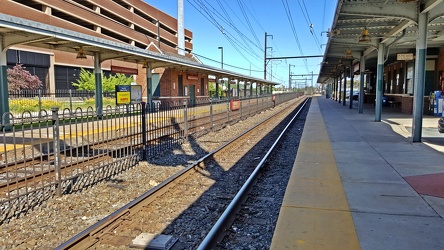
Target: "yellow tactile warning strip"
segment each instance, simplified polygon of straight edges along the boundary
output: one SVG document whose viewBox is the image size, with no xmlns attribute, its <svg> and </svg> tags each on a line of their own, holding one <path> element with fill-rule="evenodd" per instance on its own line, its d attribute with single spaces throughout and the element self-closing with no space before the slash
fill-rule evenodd
<svg viewBox="0 0 444 250">
<path fill-rule="evenodd" d="M 313 97 L 298 152 L 285 195 L 271 245 L 271 249 L 308 249 L 312 250 L 319 249 L 360 249 L 359 243 L 348 203 L 342 185 L 331 146 L 317 100 Z"/>
<path fill-rule="evenodd" d="M 31 147 L 43 143 L 52 142 L 52 134 L 45 139 L 40 140 L 36 139 L 30 141 L 23 144 L 20 138 L 16 139 L 19 141 L 15 144 L 7 143 L 2 142 L 0 136 L 0 154 L 10 151 L 19 150 L 23 149 L 25 147 Z M 136 122 L 129 125 L 111 126 L 104 128 L 100 128 L 96 127 L 91 130 L 92 131 L 86 132 L 82 129 L 79 133 L 65 134 L 60 134 L 60 140 L 67 140 L 72 138 L 84 136 L 106 132 L 134 126 L 140 127 L 141 122 Z M 213 104 L 213 112 L 217 111 L 226 110 L 228 104 L 224 103 L 220 104 Z M 210 111 L 203 111 L 199 108 L 192 108 L 189 112 L 190 116 L 207 113 Z M 167 119 L 171 119 L 171 117 L 162 116 L 158 117 L 150 117 L 150 120 L 147 122 L 158 122 Z M 176 113 L 175 116 L 178 117 L 183 117 L 183 113 Z"/>
</svg>

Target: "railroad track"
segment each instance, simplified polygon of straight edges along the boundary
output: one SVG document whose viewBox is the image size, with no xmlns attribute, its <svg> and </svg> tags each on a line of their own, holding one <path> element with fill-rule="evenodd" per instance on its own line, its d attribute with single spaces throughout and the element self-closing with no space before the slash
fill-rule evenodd
<svg viewBox="0 0 444 250">
<path fill-rule="evenodd" d="M 79 140 L 76 136 L 72 141 L 69 137 L 66 144 L 60 147 L 61 164 L 60 168 L 66 176 L 73 178 L 79 173 L 88 172 L 96 163 L 112 162 L 114 157 L 129 154 L 122 151 L 133 152 L 142 148 L 142 132 L 134 132 L 127 136 L 118 136 L 119 130 L 137 130 L 136 125 L 123 126 L 119 124 L 115 124 L 118 129 L 111 131 L 107 130 L 97 134 L 91 132 L 88 125 L 86 135 Z M 28 156 L 15 161 L 7 161 L 0 165 L 0 200 L 13 199 L 21 195 L 31 193 L 36 189 L 49 185 L 53 185 L 56 181 L 54 175 L 56 169 L 54 152 L 50 151 L 52 140 L 45 139 L 38 145 L 24 146 L 22 150 Z M 249 105 L 247 110 L 242 110 L 212 114 L 203 114 L 187 117 L 187 122 L 190 126 L 187 130 L 188 135 L 193 134 L 205 133 L 213 129 L 217 129 L 246 118 L 245 114 L 256 113 L 259 105 Z M 178 125 L 174 123 L 169 126 L 166 120 L 161 128 L 154 128 L 147 133 L 147 146 L 149 155 L 154 155 L 160 151 L 156 148 L 164 143 L 181 141 L 185 138 L 183 124 Z M 66 132 L 63 127 L 62 134 L 72 134 L 72 130 Z M 167 119 L 161 116 L 154 119 Z M 183 114 L 178 113 L 178 118 Z M 79 130 L 76 125 L 75 130 Z"/>
<path fill-rule="evenodd" d="M 295 106 L 291 106 L 278 114 L 266 120 L 216 149 L 188 166 L 184 169 L 118 210 L 72 238 L 58 247 L 57 249 L 85 249 L 91 247 L 111 247 L 133 244 L 131 240 L 141 233 L 147 231 L 152 234 L 157 235 L 174 232 L 173 236 L 164 235 L 165 243 L 172 245 L 177 239 L 178 235 L 183 235 L 179 229 L 173 229 L 171 219 L 187 215 L 187 208 L 191 206 L 200 209 L 205 208 L 207 215 L 195 220 L 206 221 L 207 228 L 199 228 L 200 233 L 190 236 L 194 241 L 182 239 L 173 247 L 180 248 L 194 249 L 201 243 L 205 235 L 202 235 L 202 231 L 209 232 L 216 219 L 230 202 L 244 183 L 255 170 L 257 161 L 267 155 L 268 149 L 273 143 L 272 138 L 278 137 L 280 133 L 279 128 L 286 127 L 280 121 L 284 120 L 289 114 L 294 113 Z M 222 202 L 214 208 L 204 204 L 206 199 L 216 199 Z M 211 194 L 209 189 L 218 190 L 218 183 L 227 182 L 230 190 L 223 189 Z M 188 203 L 171 207 L 171 203 L 175 200 L 181 200 Z M 159 225 L 158 219 L 162 214 L 166 226 Z M 201 194 L 191 190 L 201 189 Z M 205 214 L 202 210 L 199 214 Z M 179 223 L 180 219 L 174 219 Z M 267 161 L 264 159 L 259 162 Z"/>
</svg>

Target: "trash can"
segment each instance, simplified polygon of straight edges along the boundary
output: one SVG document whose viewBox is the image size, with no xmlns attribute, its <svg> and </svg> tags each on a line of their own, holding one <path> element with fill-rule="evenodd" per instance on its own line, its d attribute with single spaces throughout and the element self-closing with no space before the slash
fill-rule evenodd
<svg viewBox="0 0 444 250">
<path fill-rule="evenodd" d="M 387 96 L 383 96 L 382 99 L 382 106 L 388 106 L 388 97 Z"/>
<path fill-rule="evenodd" d="M 433 102 L 434 116 L 442 116 L 442 105 L 443 99 L 441 95 L 442 94 L 441 91 L 435 91 L 433 94 Z"/>
</svg>

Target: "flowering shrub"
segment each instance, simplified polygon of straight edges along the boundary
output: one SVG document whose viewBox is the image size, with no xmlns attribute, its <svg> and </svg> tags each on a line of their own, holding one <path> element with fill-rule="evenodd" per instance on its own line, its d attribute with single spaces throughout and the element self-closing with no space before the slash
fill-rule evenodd
<svg viewBox="0 0 444 250">
<path fill-rule="evenodd" d="M 114 107 L 115 105 L 116 107 L 116 100 L 113 98 L 105 98 L 107 97 L 103 98 L 103 107 L 105 107 L 109 105 Z M 93 98 L 89 98 L 91 99 L 87 99 L 85 102 L 86 105 L 95 108 L 95 99 Z"/>
<path fill-rule="evenodd" d="M 10 99 L 9 101 L 10 111 L 13 113 L 21 113 L 26 111 L 33 112 L 38 112 L 39 110 L 39 104 L 38 99 Z M 61 108 L 63 107 L 63 103 L 55 101 L 49 100 L 43 100 L 42 103 L 42 109 L 49 111 L 52 107 L 57 107 Z"/>
<path fill-rule="evenodd" d="M 31 73 L 25 69 L 27 68 L 21 65 L 23 64 L 17 64 L 11 69 L 7 69 L 7 71 L 8 91 L 18 91 L 22 89 L 38 89 L 42 87 L 42 83 L 36 75 L 31 75 Z"/>
<path fill-rule="evenodd" d="M 38 112 L 40 107 L 39 108 L 39 103 L 38 98 L 13 98 L 9 100 L 9 106 L 10 112 L 17 114 L 22 113 L 26 111 L 33 112 Z M 70 108 L 70 104 L 69 101 L 42 100 L 41 107 L 43 110 L 50 111 L 54 107 L 58 107 L 60 111 L 65 108 Z M 95 108 L 95 98 L 90 98 L 82 102 L 77 102 L 73 103 L 72 108 L 74 110 L 77 108 L 85 109 L 85 110 L 89 107 Z M 113 107 L 116 106 L 114 98 L 108 98 L 104 97 L 103 100 L 103 108 L 107 107 L 108 105 Z"/>
</svg>

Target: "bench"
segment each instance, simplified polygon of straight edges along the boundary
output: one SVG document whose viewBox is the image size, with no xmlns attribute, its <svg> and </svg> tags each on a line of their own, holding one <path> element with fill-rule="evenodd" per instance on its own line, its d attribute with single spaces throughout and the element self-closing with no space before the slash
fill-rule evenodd
<svg viewBox="0 0 444 250">
<path fill-rule="evenodd" d="M 388 103 L 390 107 L 395 108 L 396 106 L 401 104 L 401 102 L 400 101 L 396 101 L 390 100 L 386 103 Z"/>
</svg>

